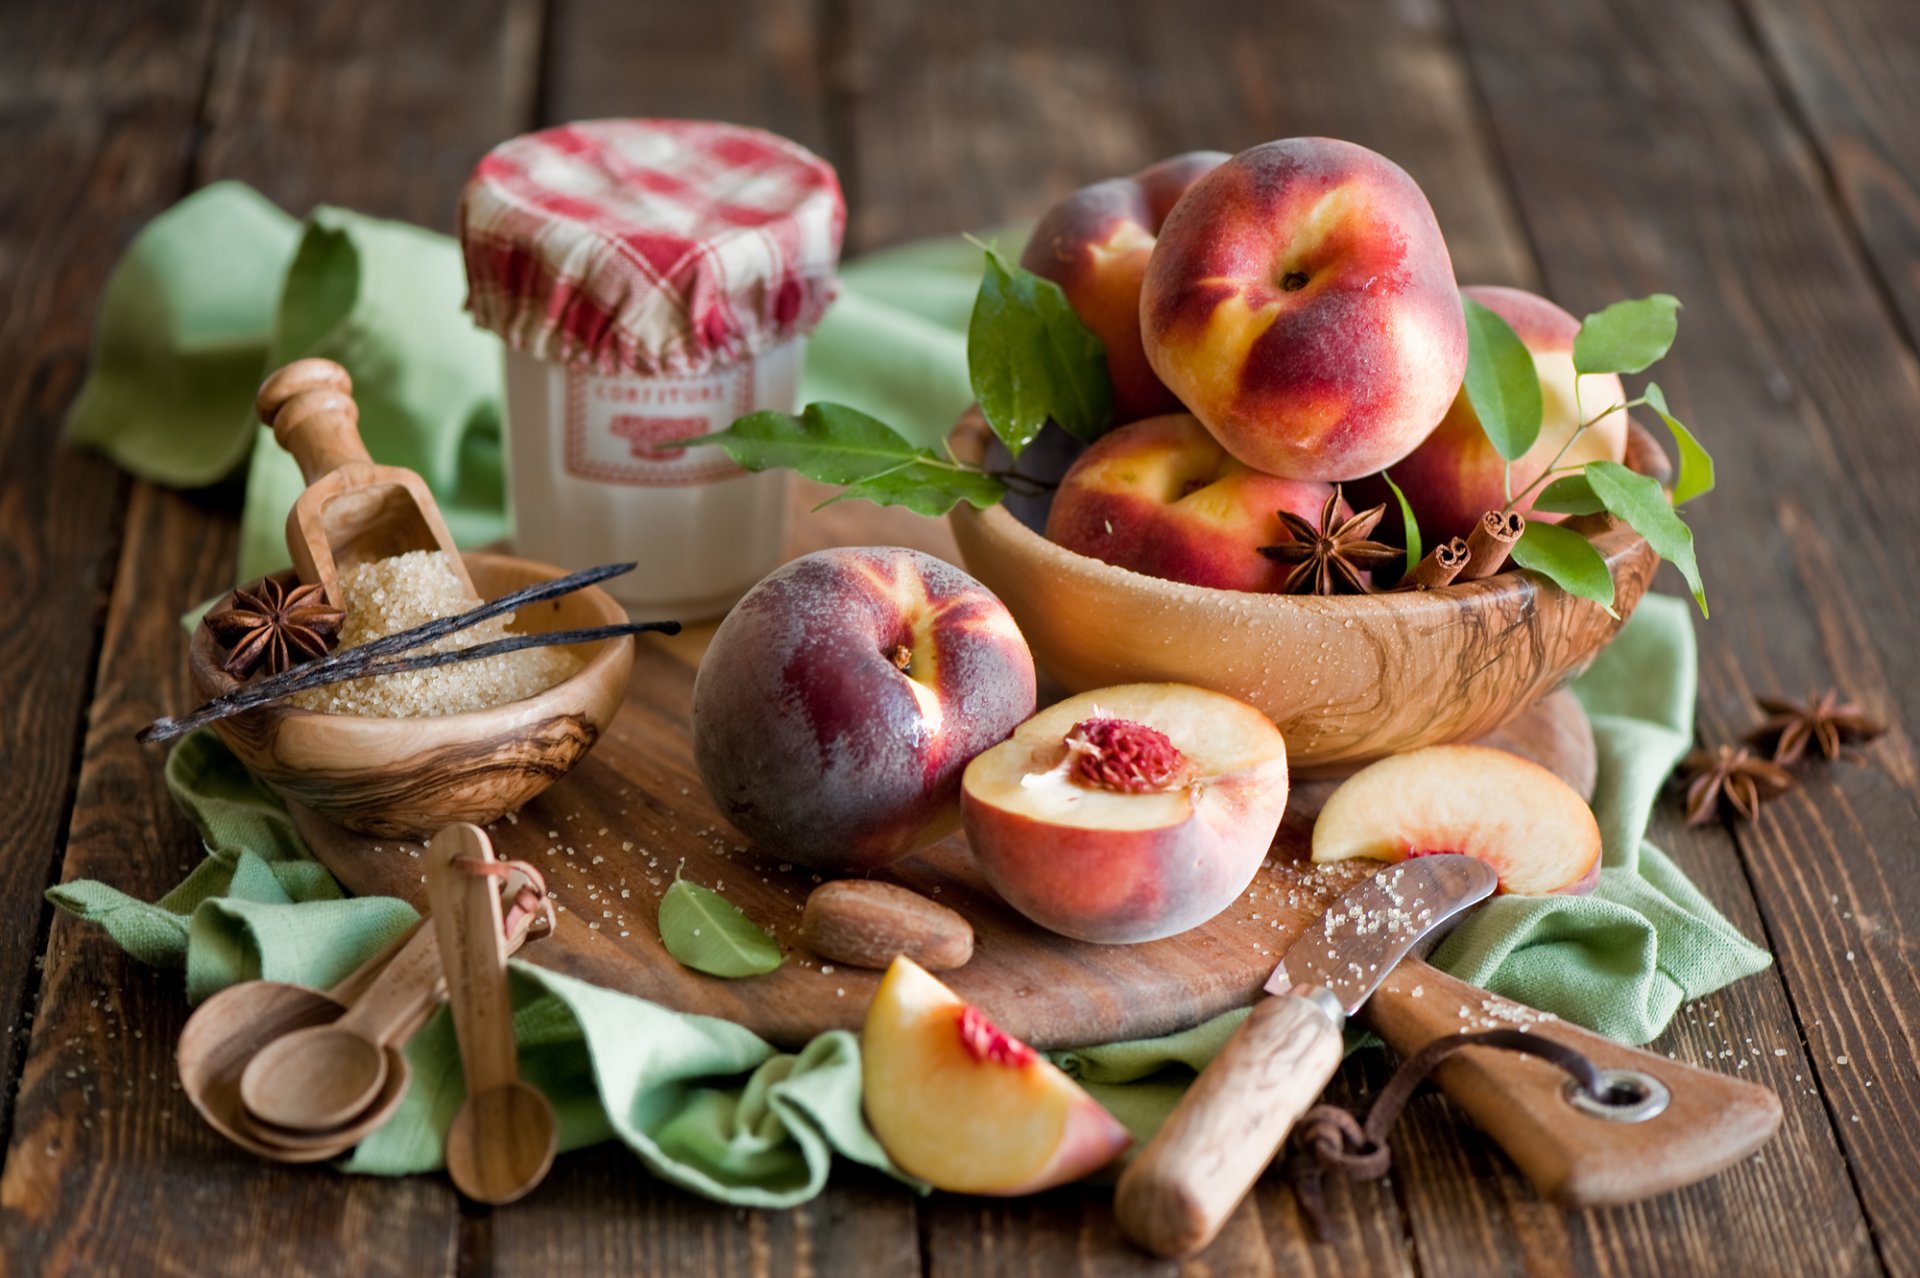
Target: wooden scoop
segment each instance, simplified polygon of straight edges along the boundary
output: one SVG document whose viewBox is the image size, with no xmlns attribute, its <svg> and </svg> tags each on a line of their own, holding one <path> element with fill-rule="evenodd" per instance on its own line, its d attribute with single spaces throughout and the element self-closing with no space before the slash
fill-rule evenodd
<svg viewBox="0 0 1920 1278">
<path fill-rule="evenodd" d="M 438 832 L 430 845 L 429 900 L 446 972 L 450 1000 L 468 1094 L 449 1129 L 445 1150 L 447 1167 L 454 1184 L 468 1198 L 495 1206 L 515 1201 L 536 1187 L 551 1167 L 556 1145 L 555 1119 L 547 1097 L 519 1079 L 500 923 L 500 901 L 491 878 L 462 869 L 462 863 L 494 861 L 492 846 L 480 828 L 460 823 Z"/>
<path fill-rule="evenodd" d="M 350 376 L 337 362 L 315 358 L 291 362 L 268 377 L 259 390 L 255 408 L 262 423 L 272 426 L 277 442 L 297 459 L 308 485 L 289 513 L 286 538 L 294 566 L 302 582 L 321 584 L 334 606 L 344 606 L 336 581 L 339 568 L 415 550 L 444 550 L 458 578 L 472 591 L 474 586 L 431 492 L 419 475 L 405 468 L 374 464 L 360 437 Z"/>
<path fill-rule="evenodd" d="M 388 1048 L 402 1041 L 404 1032 L 436 998 L 441 977 L 439 958 L 432 929 L 420 928 L 367 989 L 336 1021 L 283 1035 L 265 1046 L 245 1065 L 240 1078 L 240 1099 L 253 1117 L 278 1128 L 317 1133 L 341 1128 L 355 1119 L 380 1095 L 392 1072 L 407 1073 L 404 1056 Z"/>
</svg>

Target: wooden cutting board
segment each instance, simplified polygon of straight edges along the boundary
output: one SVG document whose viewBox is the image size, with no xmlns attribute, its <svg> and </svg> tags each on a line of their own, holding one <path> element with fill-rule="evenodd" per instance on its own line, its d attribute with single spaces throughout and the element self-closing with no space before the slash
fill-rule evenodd
<svg viewBox="0 0 1920 1278">
<path fill-rule="evenodd" d="M 804 900 L 822 878 L 745 844 L 711 806 L 693 765 L 689 728 L 693 675 L 705 634 L 641 643 L 628 700 L 610 730 L 581 765 L 517 815 L 490 828 L 499 857 L 529 861 L 543 872 L 563 911 L 556 935 L 522 952 L 530 962 L 680 1009 L 735 1020 L 782 1047 L 797 1047 L 824 1029 L 858 1027 L 880 974 L 822 962 L 803 948 L 798 933 Z M 1313 867 L 1306 859 L 1312 820 L 1332 783 L 1298 783 L 1273 851 L 1246 894 L 1211 922 L 1179 936 L 1134 946 L 1103 946 L 1060 937 L 1031 924 L 996 897 L 980 877 L 959 834 L 874 876 L 910 887 L 961 912 L 976 930 L 972 962 L 941 977 L 1009 1032 L 1043 1049 L 1165 1034 L 1251 1001 L 1294 934 L 1376 864 Z M 780 941 L 788 961 L 767 976 L 727 981 L 685 969 L 664 951 L 655 923 L 659 899 L 677 873 L 721 893 Z M 295 818 L 313 851 L 353 893 L 397 896 L 425 907 L 425 861 L 418 846 L 355 835 L 302 809 Z M 1590 794 L 1593 778 L 1592 734 L 1576 701 L 1562 691 L 1488 741 L 1533 757 Z"/>
</svg>

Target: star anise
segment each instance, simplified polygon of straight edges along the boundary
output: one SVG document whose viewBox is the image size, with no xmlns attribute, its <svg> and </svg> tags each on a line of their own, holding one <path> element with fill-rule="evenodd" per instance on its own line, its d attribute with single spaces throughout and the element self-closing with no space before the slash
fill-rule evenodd
<svg viewBox="0 0 1920 1278">
<path fill-rule="evenodd" d="M 1737 814 L 1749 820 L 1755 819 L 1760 804 L 1789 790 L 1793 783 L 1791 775 L 1782 767 L 1741 747 L 1722 745 L 1712 750 L 1696 750 L 1681 761 L 1680 769 L 1688 779 L 1686 791 L 1686 817 L 1689 825 L 1703 825 L 1712 819 L 1723 800 Z"/>
<path fill-rule="evenodd" d="M 1838 759 L 1846 740 L 1869 740 L 1886 732 L 1886 725 L 1868 715 L 1859 705 L 1841 701 L 1839 690 L 1830 690 L 1801 701 L 1778 697 L 1760 697 L 1757 702 L 1770 715 L 1749 737 L 1761 748 L 1771 747 L 1773 760 L 1784 765 L 1794 765 L 1804 757 L 1810 745 L 1816 745 L 1828 760 Z"/>
<path fill-rule="evenodd" d="M 271 577 L 235 590 L 232 606 L 204 619 L 216 639 L 230 650 L 222 668 L 235 679 L 243 679 L 260 667 L 269 677 L 327 653 L 336 642 L 346 613 L 327 604 L 321 585 L 298 585 L 290 589 Z"/>
<path fill-rule="evenodd" d="M 1282 586 L 1284 593 L 1330 595 L 1338 593 L 1368 593 L 1369 585 L 1365 572 L 1401 559 L 1403 551 L 1367 538 L 1384 516 L 1385 504 L 1341 520 L 1339 516 L 1340 490 L 1337 485 L 1323 506 L 1318 527 L 1291 511 L 1276 512 L 1291 540 L 1260 548 L 1260 553 L 1278 562 L 1295 565 Z"/>
</svg>

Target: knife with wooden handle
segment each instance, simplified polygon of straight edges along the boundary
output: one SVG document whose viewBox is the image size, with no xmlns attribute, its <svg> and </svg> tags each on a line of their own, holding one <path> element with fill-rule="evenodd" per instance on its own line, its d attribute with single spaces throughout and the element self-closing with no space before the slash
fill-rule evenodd
<svg viewBox="0 0 1920 1278">
<path fill-rule="evenodd" d="M 1461 854 L 1440 854 L 1412 859 L 1384 870 L 1340 897 L 1315 925 L 1293 942 L 1265 986 L 1268 993 L 1196 1081 L 1148 1145 L 1126 1168 L 1117 1187 L 1116 1212 L 1122 1231 L 1146 1249 L 1162 1256 L 1182 1256 L 1207 1245 L 1280 1148 L 1296 1120 L 1318 1097 L 1341 1062 L 1344 1024 L 1411 949 L 1496 889 L 1497 876 L 1485 863 Z"/>
</svg>

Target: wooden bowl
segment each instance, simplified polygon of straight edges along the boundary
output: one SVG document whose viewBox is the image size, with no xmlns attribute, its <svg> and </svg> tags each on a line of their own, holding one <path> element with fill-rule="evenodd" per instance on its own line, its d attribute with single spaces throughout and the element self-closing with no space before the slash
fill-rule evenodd
<svg viewBox="0 0 1920 1278">
<path fill-rule="evenodd" d="M 1004 505 L 978 511 L 962 503 L 948 517 L 967 569 L 1006 603 L 1043 669 L 1072 693 L 1136 681 L 1187 682 L 1241 698 L 1268 713 L 1285 735 L 1291 764 L 1301 773 L 1339 773 L 1375 759 L 1425 745 L 1475 738 L 1496 729 L 1583 670 L 1614 635 L 1644 593 L 1659 563 L 1654 551 L 1631 528 L 1603 516 L 1568 523 L 1590 537 L 1614 573 L 1618 619 L 1531 572 L 1515 571 L 1437 591 L 1325 597 L 1248 593 L 1187 585 L 1144 575 L 1066 550 L 1019 521 Z M 958 457 L 979 460 L 990 436 L 975 409 L 961 418 L 950 441 Z"/>
<path fill-rule="evenodd" d="M 214 729 L 245 765 L 275 790 L 352 830 L 383 838 L 423 838 L 452 822 L 489 823 L 525 804 L 573 767 L 593 745 L 623 702 L 634 658 L 634 640 L 629 636 L 571 648 L 585 663 L 577 673 L 541 693 L 493 708 L 431 718 L 381 718 L 321 713 L 277 702 L 215 723 Z M 592 587 L 518 610 L 513 630 L 532 633 L 626 622 L 625 610 L 601 589 Z M 478 591 L 486 599 L 563 574 L 554 567 L 502 555 L 472 553 L 463 557 Z M 220 649 L 204 624 L 194 631 L 188 655 L 194 689 L 203 700 L 232 690 L 237 683 L 220 668 Z"/>
</svg>

